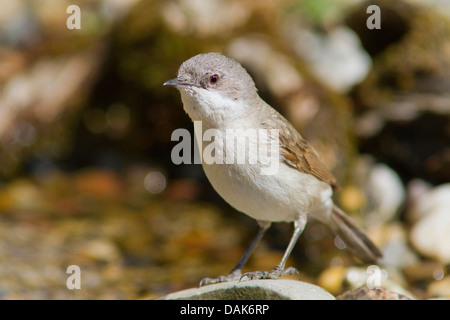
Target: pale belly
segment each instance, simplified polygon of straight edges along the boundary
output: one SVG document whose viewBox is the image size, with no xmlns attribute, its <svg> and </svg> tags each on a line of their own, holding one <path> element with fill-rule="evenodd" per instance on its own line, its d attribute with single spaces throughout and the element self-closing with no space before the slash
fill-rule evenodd
<svg viewBox="0 0 450 320">
<path fill-rule="evenodd" d="M 332 205 L 331 197 L 332 191 L 330 186 L 309 175 L 301 173 L 296 170 L 285 165 L 281 165 L 277 175 L 261 175 L 259 169 L 253 165 L 223 164 L 208 165 L 204 164 L 203 168 L 209 180 L 214 188 L 223 199 L 240 212 L 244 213 L 257 220 L 277 222 L 282 221 L 293 221 L 297 219 L 300 213 L 305 213 L 315 217 L 322 221 L 326 221 Z"/>
<path fill-rule="evenodd" d="M 263 174 L 261 164 L 255 164 L 227 161 L 226 155 L 231 153 L 238 154 L 236 150 L 230 150 L 226 141 L 226 134 L 224 130 L 214 131 L 214 146 L 210 143 L 201 142 L 198 133 L 203 131 L 198 130 L 196 136 L 198 142 L 203 152 L 202 164 L 206 175 L 214 188 L 222 198 L 237 210 L 257 220 L 277 222 L 282 221 L 294 221 L 302 214 L 307 214 L 326 222 L 331 211 L 332 205 L 332 190 L 330 186 L 311 175 L 302 173 L 296 169 L 289 166 L 277 156 L 277 170 L 271 174 Z M 214 161 L 208 160 L 208 155 L 214 154 Z M 211 153 L 212 148 L 216 151 Z M 249 153 L 248 149 L 243 152 Z"/>
</svg>

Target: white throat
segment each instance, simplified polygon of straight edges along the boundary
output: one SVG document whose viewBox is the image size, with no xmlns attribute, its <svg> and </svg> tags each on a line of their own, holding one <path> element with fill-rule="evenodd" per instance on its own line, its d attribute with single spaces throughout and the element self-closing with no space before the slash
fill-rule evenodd
<svg viewBox="0 0 450 320">
<path fill-rule="evenodd" d="M 201 121 L 208 127 L 219 128 L 231 126 L 236 121 L 244 117 L 248 117 L 250 107 L 244 102 L 224 96 L 219 92 L 215 90 L 207 90 L 194 87 L 192 88 L 184 88 L 180 89 L 181 97 L 183 103 L 184 109 L 193 121 Z"/>
</svg>

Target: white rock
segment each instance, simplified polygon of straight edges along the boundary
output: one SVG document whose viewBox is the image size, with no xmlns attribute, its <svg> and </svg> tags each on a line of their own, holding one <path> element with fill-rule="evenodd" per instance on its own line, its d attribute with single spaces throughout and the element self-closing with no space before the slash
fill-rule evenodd
<svg viewBox="0 0 450 320">
<path fill-rule="evenodd" d="M 434 212 L 440 210 L 440 208 L 448 208 L 448 212 L 450 216 L 450 183 L 446 183 L 429 190 L 420 194 L 416 199 L 412 199 L 413 203 L 410 210 L 408 210 L 407 217 L 410 222 L 416 222 L 420 220 L 425 216 Z"/>
<path fill-rule="evenodd" d="M 411 244 L 422 254 L 435 259 L 444 263 L 450 263 L 450 208 L 450 182 L 434 188 L 420 196 L 414 203 L 408 213 L 408 217 L 410 221 L 416 221 L 412 228 L 410 235 Z"/>
<path fill-rule="evenodd" d="M 333 300 L 336 298 L 320 287 L 309 283 L 293 280 L 253 280 L 251 281 L 231 282 L 209 285 L 198 288 L 189 289 L 173 293 L 160 298 L 164 300 L 181 300 L 185 299 L 204 300 L 296 300 Z"/>
<path fill-rule="evenodd" d="M 422 254 L 440 261 L 446 264 L 450 262 L 450 207 L 440 207 L 427 215 L 414 225 L 410 234 L 410 240 L 414 247 Z"/>
<path fill-rule="evenodd" d="M 410 298 L 414 298 L 413 294 L 403 288 L 407 285 L 407 283 L 403 275 L 399 272 L 397 268 L 381 267 L 377 265 L 371 265 L 366 268 L 358 267 L 353 267 L 349 268 L 345 276 L 345 280 L 350 286 L 350 287 L 355 289 L 359 287 L 365 286 L 370 289 L 379 289 L 381 288 L 396 292 Z"/>
<path fill-rule="evenodd" d="M 294 46 L 299 55 L 308 61 L 311 68 L 317 77 L 330 87 L 340 92 L 346 92 L 354 85 L 364 79 L 371 66 L 371 60 L 368 54 L 362 48 L 360 41 L 353 31 L 345 27 L 337 27 L 330 31 L 326 35 L 311 31 L 294 27 L 288 28 L 294 40 Z"/>
<path fill-rule="evenodd" d="M 389 167 L 383 164 L 376 164 L 370 171 L 368 179 L 368 190 L 370 198 L 374 201 L 376 209 L 374 213 L 376 216 L 384 221 L 391 219 L 396 214 L 398 209 L 403 203 L 405 199 L 405 190 L 402 181 L 396 172 Z"/>
<path fill-rule="evenodd" d="M 194 33 L 201 37 L 205 37 L 220 34 L 226 34 L 246 22 L 252 11 L 246 9 L 246 4 L 241 1 L 235 1 L 231 2 L 218 0 L 202 1 L 204 0 L 181 0 L 179 1 L 166 1 L 162 2 L 163 7 L 161 11 L 162 17 L 168 26 L 176 32 L 184 34 L 189 33 Z"/>
</svg>

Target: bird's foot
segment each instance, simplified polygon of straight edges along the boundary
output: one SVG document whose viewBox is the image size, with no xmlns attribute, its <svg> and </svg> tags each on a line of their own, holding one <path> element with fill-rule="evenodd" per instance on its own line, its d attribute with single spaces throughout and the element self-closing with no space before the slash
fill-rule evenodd
<svg viewBox="0 0 450 320">
<path fill-rule="evenodd" d="M 263 271 L 259 271 L 249 272 L 244 274 L 240 277 L 240 281 L 246 278 L 248 278 L 248 280 L 267 279 L 276 279 L 281 276 L 288 275 L 297 275 L 300 280 L 300 275 L 299 271 L 295 268 L 291 267 L 285 269 L 279 266 L 276 266 L 271 272 Z"/>
<path fill-rule="evenodd" d="M 241 270 L 239 269 L 233 271 L 229 274 L 225 276 L 220 276 L 216 278 L 205 278 L 201 280 L 199 285 L 200 287 L 204 285 L 214 284 L 218 283 L 227 282 L 238 281 L 242 278 Z"/>
</svg>

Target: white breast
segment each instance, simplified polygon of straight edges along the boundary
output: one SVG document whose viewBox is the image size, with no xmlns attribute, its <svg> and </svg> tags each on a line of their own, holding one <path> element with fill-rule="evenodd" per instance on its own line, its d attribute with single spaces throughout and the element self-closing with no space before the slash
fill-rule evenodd
<svg viewBox="0 0 450 320">
<path fill-rule="evenodd" d="M 215 98 L 203 95 L 204 101 L 199 105 L 195 95 L 181 91 L 185 110 L 194 121 L 202 120 L 202 132 L 196 132 L 196 137 L 204 155 L 205 150 L 211 150 L 210 141 L 201 141 L 204 132 L 209 129 L 215 129 L 215 150 L 225 150 L 220 155 L 215 154 L 216 163 L 208 164 L 203 160 L 203 167 L 206 175 L 214 188 L 224 200 L 228 202 L 231 206 L 255 219 L 265 221 L 294 221 L 300 213 L 306 213 L 314 216 L 322 220 L 326 220 L 332 206 L 331 196 L 333 191 L 329 185 L 308 174 L 304 174 L 280 161 L 277 174 L 267 175 L 261 174 L 261 164 L 248 164 L 226 163 L 225 155 L 234 150 L 222 149 L 230 144 L 226 143 L 226 129 L 246 129 L 252 127 L 251 117 L 237 117 L 230 121 L 225 112 L 232 110 L 242 110 L 241 106 L 234 105 L 234 101 L 215 100 Z M 214 105 L 214 110 L 208 108 L 210 101 L 214 101 L 221 106 Z M 256 122 L 253 127 L 258 127 Z"/>
<path fill-rule="evenodd" d="M 216 135 L 214 143 L 216 163 L 207 164 L 204 157 L 208 155 L 203 152 L 203 168 L 214 189 L 232 206 L 238 210 L 258 220 L 269 221 L 292 221 L 296 219 L 299 213 L 308 213 L 314 215 L 326 214 L 330 211 L 323 208 L 331 207 L 331 189 L 329 185 L 320 181 L 311 175 L 302 173 L 280 161 L 276 174 L 268 175 L 262 174 L 260 164 L 251 164 L 247 162 L 243 164 L 228 163 L 225 154 L 236 151 L 225 148 L 225 152 L 221 153 L 227 140 L 226 130 L 215 130 Z M 209 152 L 211 149 L 210 142 L 198 142 L 204 151 L 209 147 Z M 203 125 L 204 130 L 211 127 Z M 197 133 L 198 139 L 203 135 Z"/>
</svg>

